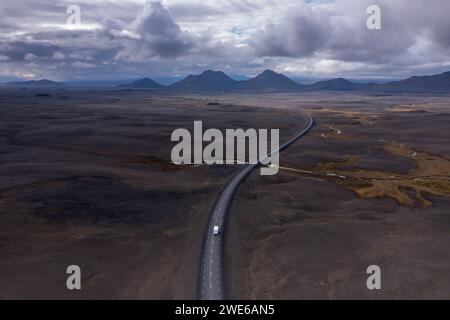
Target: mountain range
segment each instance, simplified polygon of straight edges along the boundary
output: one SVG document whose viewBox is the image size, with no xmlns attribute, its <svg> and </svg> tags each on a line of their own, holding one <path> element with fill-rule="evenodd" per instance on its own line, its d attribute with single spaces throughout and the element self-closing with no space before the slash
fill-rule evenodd
<svg viewBox="0 0 450 320">
<path fill-rule="evenodd" d="M 395 82 L 391 82 L 387 84 L 381 85 L 375 89 L 380 89 L 386 91 L 393 91 L 416 92 L 429 92 L 433 93 L 450 92 L 450 72 L 446 72 L 441 74 L 428 76 L 414 76 L 409 78 L 405 80 Z"/>
<path fill-rule="evenodd" d="M 340 78 L 336 78 L 338 79 L 333 79 L 325 81 L 320 81 L 316 83 L 306 86 L 302 89 L 315 91 L 322 90 L 341 91 L 358 90 L 362 90 L 367 89 L 368 85 L 352 82 L 346 79 Z"/>
<path fill-rule="evenodd" d="M 191 91 L 231 91 L 239 89 L 239 81 L 234 80 L 224 73 L 220 71 L 214 71 L 208 70 L 199 75 L 190 75 L 186 78 L 176 83 L 168 88 L 174 90 Z"/>
<path fill-rule="evenodd" d="M 298 83 L 286 76 L 275 72 L 271 70 L 267 70 L 253 78 L 243 81 L 238 81 L 233 79 L 221 71 L 214 71 L 208 70 L 198 75 L 190 75 L 186 78 L 170 86 L 165 87 L 168 91 L 176 91 L 193 92 L 197 91 L 220 92 L 236 91 L 237 92 L 282 92 L 305 91 L 371 91 L 394 92 L 439 93 L 450 93 L 450 72 L 446 72 L 442 74 L 429 76 L 416 76 L 400 81 L 391 82 L 383 84 L 375 83 L 359 83 L 341 78 L 332 79 L 318 82 L 308 85 L 303 85 Z M 153 89 L 158 89 L 163 88 L 163 86 L 152 81 L 148 87 L 130 84 L 126 87 L 140 89 L 144 88 Z"/>
<path fill-rule="evenodd" d="M 160 89 L 164 88 L 164 86 L 149 78 L 145 78 L 133 82 L 129 84 L 121 85 L 117 86 L 120 87 L 127 88 L 146 89 Z"/>
<path fill-rule="evenodd" d="M 5 85 L 20 86 L 40 86 L 44 87 L 53 86 L 60 86 L 64 84 L 46 79 L 41 79 L 43 80 L 34 80 L 24 81 L 10 82 Z"/>
<path fill-rule="evenodd" d="M 376 83 L 359 83 L 341 78 L 332 79 L 324 81 L 320 81 L 309 85 L 303 85 L 296 82 L 283 74 L 277 73 L 271 70 L 267 70 L 253 78 L 241 81 L 233 79 L 221 71 L 216 71 L 208 70 L 198 75 L 190 75 L 182 80 L 170 86 L 165 86 L 149 78 L 141 79 L 128 84 L 123 84 L 118 86 L 119 88 L 140 89 L 174 92 L 294 92 L 317 91 L 361 91 L 394 92 L 433 93 L 450 93 L 450 72 L 446 72 L 441 74 L 428 76 L 414 76 L 405 80 L 386 83 L 382 84 Z M 25 86 L 60 86 L 64 84 L 45 79 L 44 80 L 15 82 L 9 83 L 6 85 Z"/>
</svg>

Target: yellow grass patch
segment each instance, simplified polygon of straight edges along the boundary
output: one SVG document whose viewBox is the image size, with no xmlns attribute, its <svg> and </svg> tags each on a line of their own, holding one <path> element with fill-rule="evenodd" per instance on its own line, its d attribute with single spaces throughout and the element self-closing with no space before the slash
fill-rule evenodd
<svg viewBox="0 0 450 320">
<path fill-rule="evenodd" d="M 339 185 L 345 188 L 354 191 L 360 198 L 379 198 L 388 197 L 397 201 L 400 205 L 411 207 L 417 204 L 425 208 L 433 205 L 431 201 L 425 198 L 427 194 L 450 197 L 450 160 L 443 157 L 422 152 L 415 151 L 401 144 L 395 143 L 388 143 L 383 148 L 388 152 L 394 156 L 406 158 L 410 159 L 414 164 L 414 169 L 407 174 L 393 174 L 390 172 L 362 169 L 355 167 L 358 157 L 354 156 L 350 156 L 346 159 L 341 161 L 328 161 L 320 163 L 317 167 L 313 168 L 309 173 L 322 176 L 326 179 L 334 181 Z M 301 171 L 293 168 L 280 168 L 284 170 L 301 173 Z"/>
</svg>

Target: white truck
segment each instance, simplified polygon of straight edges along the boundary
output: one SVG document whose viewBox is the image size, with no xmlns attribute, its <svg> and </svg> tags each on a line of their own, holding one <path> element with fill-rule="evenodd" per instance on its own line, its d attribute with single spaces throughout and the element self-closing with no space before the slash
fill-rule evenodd
<svg viewBox="0 0 450 320">
<path fill-rule="evenodd" d="M 219 226 L 214 226 L 214 231 L 213 229 L 214 236 L 218 236 L 220 231 Z"/>
</svg>

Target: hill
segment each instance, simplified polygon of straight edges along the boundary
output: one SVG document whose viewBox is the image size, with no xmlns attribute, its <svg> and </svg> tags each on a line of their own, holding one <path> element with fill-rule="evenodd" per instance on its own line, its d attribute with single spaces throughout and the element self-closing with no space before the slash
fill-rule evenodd
<svg viewBox="0 0 450 320">
<path fill-rule="evenodd" d="M 160 84 L 149 78 L 145 78 L 133 82 L 129 84 L 121 85 L 117 86 L 119 87 L 126 88 L 147 89 L 160 89 L 164 88 L 164 86 Z"/>
<path fill-rule="evenodd" d="M 284 75 L 275 72 L 271 70 L 267 70 L 262 73 L 254 78 L 245 81 L 241 81 L 239 86 L 241 90 L 254 91 L 291 91 L 300 89 L 302 86 L 293 80 Z"/>
<path fill-rule="evenodd" d="M 424 76 L 414 76 L 402 81 L 388 83 L 388 84 L 378 86 L 378 89 L 389 91 L 409 92 L 413 92 L 446 93 L 450 93 L 450 72 L 446 72 L 441 74 L 436 75 Z"/>
<path fill-rule="evenodd" d="M 11 82 L 6 84 L 6 85 L 21 86 L 61 86 L 64 84 L 46 79 L 41 79 L 43 80 L 33 80 L 25 81 Z"/>
<path fill-rule="evenodd" d="M 208 70 L 198 75 L 190 75 L 186 78 L 180 81 L 169 87 L 169 88 L 173 90 L 192 91 L 210 91 L 214 92 L 227 91 L 237 90 L 239 86 L 239 81 L 234 80 L 224 73 L 220 71 L 214 71 Z"/>
<path fill-rule="evenodd" d="M 369 85 L 355 83 L 345 79 L 341 78 L 336 78 L 338 79 L 333 79 L 324 81 L 320 81 L 311 85 L 305 86 L 304 89 L 309 90 L 334 90 L 339 91 L 356 90 L 367 89 Z"/>
</svg>

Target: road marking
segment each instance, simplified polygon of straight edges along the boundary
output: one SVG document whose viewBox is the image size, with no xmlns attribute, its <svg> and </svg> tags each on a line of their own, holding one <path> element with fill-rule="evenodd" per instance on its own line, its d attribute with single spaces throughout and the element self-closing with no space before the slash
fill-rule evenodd
<svg viewBox="0 0 450 320">
<path fill-rule="evenodd" d="M 212 272 L 216 273 L 217 289 L 217 295 L 219 300 L 221 300 L 223 296 L 222 279 L 222 258 L 221 254 L 223 249 L 222 247 L 223 233 L 218 237 L 212 236 L 212 233 L 214 225 L 223 226 L 225 218 L 234 194 L 242 181 L 248 175 L 269 156 L 278 153 L 295 142 L 307 133 L 311 129 L 314 124 L 314 119 L 308 116 L 304 117 L 309 119 L 307 127 L 293 138 L 281 146 L 276 151 L 270 152 L 267 156 L 260 158 L 257 165 L 249 165 L 235 175 L 227 184 L 223 193 L 218 200 L 213 210 L 211 219 L 209 223 L 208 232 L 209 233 L 206 237 L 206 247 L 203 253 L 204 265 L 203 274 L 207 273 L 209 268 L 210 275 L 209 279 L 205 279 L 202 288 L 203 299 L 214 299 L 216 295 L 209 291 L 203 289 L 207 287 L 209 281 L 210 290 L 213 286 L 212 281 Z M 216 263 L 213 264 L 212 254 L 216 256 Z M 210 257 L 210 263 L 208 267 L 207 263 L 207 258 Z M 217 240 L 218 250 L 215 251 L 216 244 L 215 240 Z M 213 221 L 216 224 L 212 225 Z"/>
</svg>

